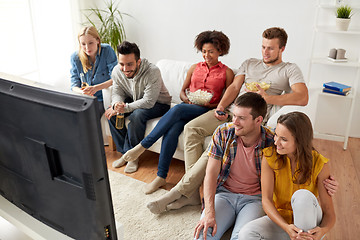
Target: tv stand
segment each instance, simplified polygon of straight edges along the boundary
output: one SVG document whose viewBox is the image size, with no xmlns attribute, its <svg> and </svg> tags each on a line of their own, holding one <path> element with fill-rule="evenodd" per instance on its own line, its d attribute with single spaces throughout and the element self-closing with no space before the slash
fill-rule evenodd
<svg viewBox="0 0 360 240">
<path fill-rule="evenodd" d="M 72 240 L 74 239 L 61 233 L 44 224 L 38 220 L 34 218 L 16 206 L 0 195 L 0 216 L 12 224 L 18 229 L 33 239 L 42 240 L 54 239 L 61 240 Z M 118 240 L 123 240 L 123 227 L 121 223 L 116 222 L 116 226 L 117 230 Z"/>
<path fill-rule="evenodd" d="M 34 239 L 45 240 L 51 239 L 66 240 L 71 240 L 73 239 L 61 233 L 42 223 L 38 220 L 32 217 L 28 214 L 16 206 L 0 195 L 0 216 L 1 216 L 17 228 L 30 237 Z"/>
</svg>

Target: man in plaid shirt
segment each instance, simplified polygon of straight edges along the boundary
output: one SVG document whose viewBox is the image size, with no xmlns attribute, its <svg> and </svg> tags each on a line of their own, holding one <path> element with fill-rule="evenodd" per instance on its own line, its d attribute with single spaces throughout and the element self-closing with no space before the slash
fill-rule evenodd
<svg viewBox="0 0 360 240">
<path fill-rule="evenodd" d="M 204 195 L 205 207 L 200 220 L 195 229 L 195 239 L 220 239 L 227 229 L 234 225 L 231 239 L 237 239 L 238 233 L 243 225 L 266 214 L 262 210 L 260 180 L 262 149 L 273 145 L 273 132 L 269 129 L 261 125 L 267 111 L 267 104 L 261 95 L 251 92 L 242 95 L 235 100 L 232 110 L 234 120 L 230 123 L 225 123 L 219 126 L 215 131 L 208 149 L 209 160 L 208 161 L 204 183 Z"/>
</svg>

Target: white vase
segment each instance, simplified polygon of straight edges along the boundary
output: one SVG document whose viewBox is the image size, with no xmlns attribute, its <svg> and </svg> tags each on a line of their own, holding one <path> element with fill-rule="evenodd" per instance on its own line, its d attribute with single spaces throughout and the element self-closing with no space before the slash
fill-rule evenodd
<svg viewBox="0 0 360 240">
<path fill-rule="evenodd" d="M 336 18 L 336 26 L 337 30 L 343 31 L 347 31 L 350 23 L 350 18 L 348 19 L 340 18 Z"/>
</svg>

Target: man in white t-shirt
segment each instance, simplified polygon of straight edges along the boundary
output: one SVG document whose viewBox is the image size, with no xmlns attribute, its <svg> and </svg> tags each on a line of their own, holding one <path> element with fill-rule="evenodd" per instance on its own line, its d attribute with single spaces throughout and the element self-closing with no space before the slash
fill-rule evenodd
<svg viewBox="0 0 360 240">
<path fill-rule="evenodd" d="M 274 113 L 273 109 L 275 106 L 294 105 L 306 106 L 308 102 L 308 90 L 306 86 L 300 69 L 295 63 L 282 62 L 282 54 L 285 49 L 287 39 L 287 35 L 284 29 L 280 28 L 270 28 L 263 31 L 262 52 L 263 59 L 256 59 L 252 58 L 245 61 L 241 66 L 232 83 L 226 90 L 217 108 L 202 115 L 194 119 L 184 126 L 184 152 L 186 173 L 183 177 L 173 189 L 155 201 L 149 203 L 148 207 L 152 213 L 160 213 L 168 210 L 181 208 L 182 206 L 200 204 L 200 199 L 198 190 L 203 181 L 205 174 L 205 170 L 208 158 L 207 154 L 203 153 L 204 145 L 204 140 L 207 136 L 211 136 L 216 128 L 221 124 L 227 122 L 230 118 L 225 109 L 230 106 L 237 96 L 249 91 L 244 83 L 256 82 L 259 83 L 265 82 L 270 84 L 270 88 L 265 91 L 258 85 L 258 93 L 264 98 L 268 106 L 268 112 L 264 119 L 263 124 L 265 124 L 268 118 Z M 336 190 L 338 183 L 330 179 L 329 191 Z"/>
<path fill-rule="evenodd" d="M 279 109 L 280 106 L 287 105 L 306 105 L 308 100 L 308 91 L 301 71 L 297 65 L 293 63 L 285 62 L 281 61 L 281 55 L 276 55 L 273 53 L 274 56 L 267 61 L 259 59 L 251 58 L 242 63 L 236 76 L 237 81 L 244 81 L 246 84 L 242 84 L 240 95 L 249 90 L 248 90 L 246 85 L 254 82 L 254 84 L 258 83 L 270 86 L 266 91 L 259 87 L 258 93 L 264 97 L 268 105 L 268 111 L 263 123 L 266 123 L 270 116 Z M 265 39 L 263 42 L 263 55 L 266 55 L 268 51 L 273 52 L 273 50 L 265 50 L 274 48 L 273 44 L 277 42 L 277 40 L 271 40 Z M 225 107 L 219 104 L 216 110 L 224 111 Z"/>
</svg>

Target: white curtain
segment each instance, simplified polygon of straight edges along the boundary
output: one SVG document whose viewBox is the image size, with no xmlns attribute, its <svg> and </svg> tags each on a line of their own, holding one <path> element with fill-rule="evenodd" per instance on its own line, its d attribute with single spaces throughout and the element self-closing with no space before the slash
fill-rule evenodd
<svg viewBox="0 0 360 240">
<path fill-rule="evenodd" d="M 1 48 L 0 67 L 0 71 L 19 76 L 65 89 L 70 87 L 69 71 L 70 67 L 70 55 L 77 50 L 77 34 L 80 24 L 81 15 L 78 1 L 70 0 L 0 0 L 0 27 L 1 31 L 0 44 Z"/>
</svg>

